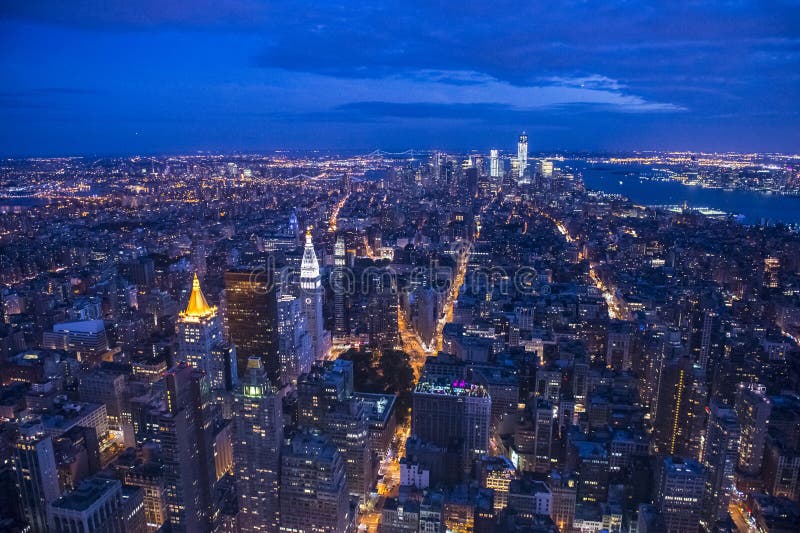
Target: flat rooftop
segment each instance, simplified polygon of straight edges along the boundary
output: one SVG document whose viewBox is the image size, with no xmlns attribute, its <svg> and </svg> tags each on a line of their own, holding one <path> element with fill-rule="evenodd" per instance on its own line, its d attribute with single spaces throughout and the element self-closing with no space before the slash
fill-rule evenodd
<svg viewBox="0 0 800 533">
<path fill-rule="evenodd" d="M 52 504 L 54 508 L 83 512 L 90 508 L 92 505 L 102 499 L 104 495 L 115 490 L 116 487 L 120 485 L 119 481 L 111 479 L 95 478 L 89 478 L 81 483 L 77 489 L 66 494 L 58 499 Z"/>
</svg>

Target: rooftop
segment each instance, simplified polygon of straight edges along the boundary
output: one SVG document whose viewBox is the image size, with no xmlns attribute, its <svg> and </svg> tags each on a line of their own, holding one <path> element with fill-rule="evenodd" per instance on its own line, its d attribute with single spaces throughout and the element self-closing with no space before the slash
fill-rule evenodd
<svg viewBox="0 0 800 533">
<path fill-rule="evenodd" d="M 196 273 L 193 278 L 192 291 L 186 308 L 181 316 L 197 318 L 210 316 L 216 312 L 216 307 L 210 306 L 206 300 L 200 286 L 199 278 L 198 278 Z"/>
<path fill-rule="evenodd" d="M 94 334 L 99 333 L 105 329 L 103 320 L 87 320 L 83 321 L 78 321 L 57 323 L 53 327 L 53 332 L 60 333 L 68 333 L 72 332 Z"/>
<path fill-rule="evenodd" d="M 78 488 L 66 494 L 57 500 L 52 504 L 54 508 L 63 509 L 82 512 L 87 510 L 94 504 L 103 498 L 103 496 L 120 486 L 120 482 L 116 480 L 100 478 L 89 478 L 80 484 Z"/>
<path fill-rule="evenodd" d="M 423 394 L 465 397 L 489 397 L 488 392 L 483 386 L 474 384 L 467 383 L 466 381 L 457 379 L 451 382 L 442 380 L 436 381 L 424 380 L 426 381 L 420 381 L 415 389 L 415 394 Z"/>
</svg>

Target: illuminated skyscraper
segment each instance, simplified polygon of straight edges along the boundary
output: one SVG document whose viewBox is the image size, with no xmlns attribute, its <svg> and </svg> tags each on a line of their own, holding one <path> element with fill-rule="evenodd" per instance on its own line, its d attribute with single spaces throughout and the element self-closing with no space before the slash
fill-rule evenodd
<svg viewBox="0 0 800 533">
<path fill-rule="evenodd" d="M 768 424 L 771 411 L 771 402 L 766 396 L 764 387 L 757 384 L 740 384 L 736 400 L 735 407 L 741 430 L 738 466 L 739 470 L 750 476 L 757 476 L 761 470 L 764 455 L 765 443 L 768 431 Z"/>
<path fill-rule="evenodd" d="M 707 393 L 705 385 L 705 375 L 700 367 L 693 364 L 689 357 L 677 357 L 662 369 L 654 429 L 653 442 L 659 455 L 679 455 L 689 457 L 698 457 L 702 442 L 701 438 L 705 425 L 705 400 Z"/>
<path fill-rule="evenodd" d="M 519 137 L 518 144 L 517 158 L 518 168 L 518 177 L 521 182 L 523 179 L 527 170 L 528 162 L 528 139 L 527 135 L 524 131 Z"/>
<path fill-rule="evenodd" d="M 367 321 L 370 347 L 375 350 L 388 350 L 393 349 L 398 345 L 400 338 L 398 326 L 399 298 L 395 280 L 383 275 L 375 274 L 369 281 L 369 291 L 367 307 L 368 316 Z"/>
<path fill-rule="evenodd" d="M 304 251 L 301 266 L 301 275 L 300 279 L 301 295 L 311 347 L 311 352 L 315 360 L 324 359 L 329 349 L 329 335 L 324 329 L 322 304 L 322 291 L 320 270 L 312 239 L 310 227 L 306 233 Z"/>
<path fill-rule="evenodd" d="M 282 294 L 278 301 L 278 318 L 280 370 L 282 383 L 287 384 L 293 382 L 304 372 L 308 372 L 313 362 L 313 358 L 306 323 L 306 318 L 301 299 L 290 294 Z"/>
<path fill-rule="evenodd" d="M 224 276 L 226 307 L 226 319 L 230 341 L 236 346 L 237 356 L 237 374 L 243 374 L 247 366 L 247 362 L 250 357 L 260 357 L 266 368 L 271 380 L 277 384 L 279 377 L 278 331 L 278 317 L 276 291 L 271 273 L 242 270 L 226 272 Z"/>
<path fill-rule="evenodd" d="M 764 263 L 763 286 L 769 288 L 776 288 L 779 286 L 780 276 L 780 259 L 776 257 L 771 256 L 764 259 Z"/>
<path fill-rule="evenodd" d="M 190 366 L 204 371 L 209 377 L 209 384 L 213 390 L 223 390 L 231 380 L 229 376 L 232 368 L 231 361 L 222 359 L 231 356 L 230 350 L 221 350 L 223 342 L 222 330 L 218 315 L 217 307 L 208 304 L 202 292 L 198 276 L 194 275 L 191 294 L 186 309 L 180 313 L 176 326 L 178 339 L 178 347 L 177 354 L 178 360 L 187 362 Z"/>
<path fill-rule="evenodd" d="M 369 446 L 369 424 L 364 406 L 356 399 L 352 397 L 342 402 L 338 402 L 324 415 L 323 426 L 323 433 L 328 436 L 344 460 L 346 476 L 346 483 L 349 493 L 365 501 L 369 495 L 370 487 L 374 481 L 373 454 Z"/>
<path fill-rule="evenodd" d="M 499 151 L 496 149 L 492 149 L 490 152 L 490 177 L 500 177 L 500 166 Z"/>
<path fill-rule="evenodd" d="M 345 266 L 346 258 L 345 244 L 343 238 L 338 236 L 334 248 L 334 265 L 335 269 L 334 274 L 335 277 L 333 286 L 334 294 L 335 313 L 334 320 L 334 335 L 341 338 L 348 334 L 346 307 L 348 297 L 344 270 Z"/>
<path fill-rule="evenodd" d="M 240 513 L 239 518 L 242 532 L 264 532 L 273 533 L 279 531 L 280 515 L 279 497 L 280 467 L 280 454 L 283 438 L 283 418 L 281 397 L 276 389 L 272 387 L 260 358 L 249 358 L 247 371 L 235 397 L 235 417 L 234 460 Z"/>
<path fill-rule="evenodd" d="M 552 176 L 553 172 L 553 162 L 549 160 L 541 160 L 540 165 L 541 173 L 543 177 L 548 178 Z"/>
</svg>

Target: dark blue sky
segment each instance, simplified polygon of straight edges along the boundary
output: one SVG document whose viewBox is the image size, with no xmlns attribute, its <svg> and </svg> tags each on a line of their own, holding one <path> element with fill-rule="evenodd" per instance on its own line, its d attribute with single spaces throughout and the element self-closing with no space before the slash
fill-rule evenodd
<svg viewBox="0 0 800 533">
<path fill-rule="evenodd" d="M 528 130 L 531 150 L 574 149 L 596 150 L 673 149 L 800 151 L 800 0 L 634 2 L 614 0 L 406 1 L 116 0 L 1 0 L 0 13 L 0 154 L 21 155 L 259 150 L 278 148 L 370 149 L 511 147 L 519 130 Z"/>
</svg>

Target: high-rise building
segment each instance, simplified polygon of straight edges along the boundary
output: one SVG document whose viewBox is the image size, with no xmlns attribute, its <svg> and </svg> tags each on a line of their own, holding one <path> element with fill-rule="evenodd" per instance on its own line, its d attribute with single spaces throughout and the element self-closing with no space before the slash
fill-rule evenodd
<svg viewBox="0 0 800 533">
<path fill-rule="evenodd" d="M 292 438 L 290 443 L 282 448 L 280 496 L 280 532 L 291 533 L 305 531 L 313 531 L 323 533 L 349 533 L 353 528 L 354 517 L 350 514 L 344 461 L 334 445 L 322 436 L 305 433 L 300 433 Z"/>
<path fill-rule="evenodd" d="M 739 426 L 734 409 L 714 399 L 709 408 L 709 415 L 702 458 L 701 462 L 706 471 L 706 485 L 703 506 L 702 520 L 707 529 L 717 521 L 725 518 L 734 488 L 734 472 L 737 464 L 740 435 Z"/>
<path fill-rule="evenodd" d="M 283 417 L 281 396 L 271 384 L 260 359 L 253 357 L 248 361 L 248 368 L 242 380 L 235 398 L 235 418 L 234 457 L 241 532 L 262 532 L 273 533 L 279 531 L 280 517 L 279 492 L 280 472 L 280 453 L 283 442 Z"/>
<path fill-rule="evenodd" d="M 535 429 L 535 433 L 533 458 L 534 462 L 532 470 L 545 473 L 550 471 L 551 465 L 553 437 L 555 418 L 555 412 L 553 404 L 546 400 L 540 398 L 536 400 L 535 406 L 532 409 L 532 416 Z"/>
<path fill-rule="evenodd" d="M 184 363 L 180 363 L 168 371 L 163 379 L 164 397 L 164 406 L 158 417 L 158 436 L 160 440 L 167 500 L 168 518 L 172 531 L 185 532 L 206 531 L 210 529 L 212 515 L 211 490 L 214 468 L 212 453 L 213 438 L 210 411 L 211 392 L 206 374 Z"/>
<path fill-rule="evenodd" d="M 764 259 L 763 286 L 769 288 L 776 288 L 779 286 L 780 278 L 780 258 L 771 256 Z"/>
<path fill-rule="evenodd" d="M 768 431 L 768 423 L 771 411 L 771 402 L 766 396 L 764 387 L 757 384 L 740 384 L 736 398 L 735 409 L 739 422 L 741 435 L 739 449 L 738 469 L 747 475 L 756 476 L 760 473 L 764 455 L 765 443 Z"/>
<path fill-rule="evenodd" d="M 16 486 L 21 503 L 24 518 L 33 531 L 40 531 L 45 532 L 49 530 L 48 511 L 49 505 L 61 495 L 52 438 L 44 432 L 41 423 L 37 421 L 26 423 L 20 426 L 20 436 L 14 446 L 14 468 L 16 475 Z"/>
<path fill-rule="evenodd" d="M 162 527 L 167 519 L 167 504 L 164 480 L 163 465 L 156 461 L 148 461 L 129 469 L 125 474 L 125 484 L 142 488 L 144 495 L 144 505 L 145 519 L 150 532 L 155 531 Z"/>
<path fill-rule="evenodd" d="M 480 468 L 480 479 L 481 487 L 494 490 L 494 510 L 498 512 L 502 510 L 506 507 L 508 502 L 509 488 L 511 481 L 517 478 L 517 470 L 508 458 L 504 456 L 486 456 L 481 459 Z"/>
<path fill-rule="evenodd" d="M 492 149 L 490 152 L 490 176 L 495 178 L 500 177 L 501 173 L 500 165 L 499 152 L 497 149 Z"/>
<path fill-rule="evenodd" d="M 422 379 L 413 392 L 412 424 L 411 434 L 423 441 L 444 448 L 456 445 L 460 447 L 466 466 L 488 451 L 491 410 L 491 399 L 487 391 L 483 386 L 466 383 L 463 379 L 451 383 L 447 380 L 434 380 Z"/>
<path fill-rule="evenodd" d="M 713 368 L 717 366 L 713 363 L 718 363 L 723 349 L 723 342 L 720 316 L 714 309 L 707 307 L 699 310 L 696 314 L 696 318 L 693 322 L 693 332 L 691 343 L 693 358 L 703 369 L 708 369 L 711 362 Z"/>
<path fill-rule="evenodd" d="M 540 169 L 542 177 L 548 178 L 552 177 L 553 171 L 553 162 L 550 160 L 540 160 Z"/>
<path fill-rule="evenodd" d="M 250 270 L 227 271 L 224 276 L 226 307 L 226 319 L 230 342 L 236 346 L 237 364 L 237 374 L 243 374 L 247 366 L 247 362 L 250 357 L 257 357 L 261 358 L 271 379 L 275 384 L 279 381 L 278 320 L 276 289 L 272 272 L 257 273 Z"/>
<path fill-rule="evenodd" d="M 705 479 L 703 468 L 697 461 L 670 456 L 663 459 L 658 478 L 656 502 L 664 521 L 667 533 L 697 533 L 700 524 L 701 506 L 704 491 Z"/>
<path fill-rule="evenodd" d="M 398 344 L 400 339 L 398 322 L 399 302 L 399 297 L 394 279 L 377 273 L 369 281 L 369 290 L 367 308 L 367 321 L 370 347 L 375 350 L 387 350 L 395 348 Z"/>
<path fill-rule="evenodd" d="M 575 473 L 553 470 L 549 476 L 548 483 L 552 493 L 552 501 L 551 518 L 560 531 L 571 531 L 575 515 L 578 482 Z"/>
<path fill-rule="evenodd" d="M 438 315 L 439 303 L 437 291 L 429 287 L 419 287 L 410 296 L 412 303 L 412 312 L 414 328 L 420 337 L 423 344 L 427 346 L 432 346 L 438 323 Z"/>
<path fill-rule="evenodd" d="M 334 297 L 334 336 L 341 338 L 347 336 L 349 332 L 347 311 L 348 289 L 346 282 L 345 268 L 346 264 L 346 253 L 344 239 L 340 236 L 338 236 L 334 246 L 334 281 L 333 285 Z"/>
<path fill-rule="evenodd" d="M 673 360 L 666 365 L 661 372 L 656 417 L 654 423 L 654 434 L 653 443 L 659 455 L 680 455 L 690 457 L 699 457 L 699 452 L 702 446 L 702 434 L 705 427 L 705 410 L 707 394 L 704 373 L 700 367 L 684 356 Z"/>
<path fill-rule="evenodd" d="M 519 136 L 517 153 L 518 177 L 520 182 L 523 182 L 524 180 L 528 165 L 528 135 L 524 132 Z"/>
<path fill-rule="evenodd" d="M 631 325 L 626 322 L 612 322 L 609 326 L 607 336 L 607 345 L 606 362 L 607 366 L 619 371 L 630 371 L 632 367 L 633 333 Z"/>
<path fill-rule="evenodd" d="M 326 435 L 337 449 L 345 464 L 347 485 L 349 494 L 365 499 L 375 478 L 375 451 L 370 444 L 370 422 L 367 411 L 368 406 L 353 395 L 353 367 L 351 362 L 341 359 L 333 361 L 319 362 L 314 365 L 311 371 L 300 376 L 297 387 L 298 423 L 302 428 Z"/>
<path fill-rule="evenodd" d="M 366 501 L 375 476 L 373 465 L 378 461 L 373 461 L 374 454 L 369 445 L 369 425 L 364 406 L 356 399 L 352 397 L 342 402 L 338 402 L 323 415 L 323 432 L 337 449 L 344 461 L 346 475 L 345 479 L 349 494 Z"/>
<path fill-rule="evenodd" d="M 216 306 L 209 306 L 202 292 L 198 276 L 195 273 L 192 284 L 192 289 L 187 306 L 179 315 L 176 326 L 178 339 L 177 360 L 186 362 L 192 367 L 203 371 L 208 375 L 211 388 L 215 390 L 225 390 L 227 384 L 231 382 L 229 375 L 234 366 L 230 360 L 219 360 L 219 356 L 230 358 L 230 351 L 218 350 L 224 344 L 221 327 Z"/>
<path fill-rule="evenodd" d="M 147 533 L 142 488 L 122 485 L 121 481 L 99 477 L 93 477 L 84 481 L 74 490 L 67 493 L 51 504 L 50 510 L 53 533 L 94 532 Z"/>
<path fill-rule="evenodd" d="M 323 315 L 323 292 L 319 265 L 312 240 L 311 229 L 309 228 L 306 233 L 305 242 L 301 266 L 300 286 L 302 302 L 311 349 L 314 360 L 324 359 L 330 348 L 329 334 L 324 330 Z"/>
<path fill-rule="evenodd" d="M 281 384 L 288 384 L 294 382 L 303 373 L 308 372 L 313 362 L 313 357 L 306 322 L 306 318 L 301 299 L 291 294 L 282 294 L 278 300 L 278 324 L 280 368 Z"/>
<path fill-rule="evenodd" d="M 800 498 L 800 454 L 794 444 L 783 432 L 771 431 L 767 441 L 762 469 L 762 476 L 764 483 L 764 490 L 769 494 L 776 497 L 784 497 L 796 501 Z"/>
</svg>

